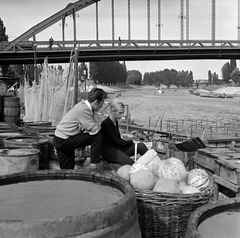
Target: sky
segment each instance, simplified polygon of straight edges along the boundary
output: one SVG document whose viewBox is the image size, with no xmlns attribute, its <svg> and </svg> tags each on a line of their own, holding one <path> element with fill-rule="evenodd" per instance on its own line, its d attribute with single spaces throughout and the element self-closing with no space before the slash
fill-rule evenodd
<svg viewBox="0 0 240 238">
<path fill-rule="evenodd" d="M 11 41 L 22 34 L 35 25 L 46 19 L 64 8 L 71 2 L 76 2 L 73 0 L 51 0 L 0 0 L 0 17 L 6 28 L 6 33 Z M 154 61 L 126 61 L 127 70 L 138 70 L 143 74 L 146 72 L 153 72 L 166 69 L 174 69 L 178 71 L 187 70 L 193 72 L 194 80 L 208 78 L 208 71 L 215 72 L 222 78 L 221 73 L 221 69 L 224 64 L 230 60 L 188 60 Z M 189 0 L 189 40 L 211 40 L 211 12 L 212 14 L 211 4 L 212 0 Z M 216 0 L 216 23 L 215 40 L 238 40 L 238 32 L 237 28 L 238 22 L 238 0 Z M 180 0 L 161 0 L 161 40 L 181 40 L 181 35 L 179 14 L 180 16 Z M 131 0 L 131 39 L 140 40 L 148 40 L 147 23 L 147 0 Z M 95 4 L 77 12 L 77 40 L 85 40 L 96 39 L 96 16 Z M 111 27 L 112 23 L 111 0 L 102 0 L 98 3 L 99 31 L 99 40 L 108 40 L 112 39 Z M 128 39 L 128 0 L 115 0 L 115 38 Z M 37 40 L 48 40 L 51 36 L 55 40 L 61 40 L 62 35 L 60 21 L 36 36 Z M 150 24 L 151 39 L 154 40 L 158 39 L 158 30 L 157 26 L 158 20 L 157 9 L 157 0 L 151 0 L 150 16 Z M 66 40 L 73 40 L 73 22 L 71 17 L 67 17 L 66 23 L 67 23 L 65 36 Z M 184 40 L 186 36 L 185 28 L 186 20 L 184 20 Z M 240 60 L 237 60 L 237 66 L 239 68 Z"/>
</svg>

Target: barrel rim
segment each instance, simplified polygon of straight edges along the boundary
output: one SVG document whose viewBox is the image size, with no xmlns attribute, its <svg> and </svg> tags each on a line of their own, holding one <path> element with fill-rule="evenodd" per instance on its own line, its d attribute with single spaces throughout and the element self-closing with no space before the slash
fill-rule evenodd
<svg viewBox="0 0 240 238">
<path fill-rule="evenodd" d="M 16 145 L 16 144 L 20 146 L 22 146 L 22 143 L 19 142 L 19 144 L 16 140 L 15 142 L 14 139 L 37 139 L 38 141 L 39 142 L 34 142 L 30 143 L 24 142 L 25 145 L 31 145 L 44 144 L 48 142 L 48 139 L 42 138 L 44 137 L 32 136 L 24 136 L 26 135 L 22 136 L 10 137 L 4 139 L 4 141 L 3 139 L 4 143 L 8 143 L 6 144 L 10 143 L 12 144 L 14 140 L 14 144 Z"/>
<path fill-rule="evenodd" d="M 215 202 L 210 202 L 198 208 L 194 211 L 193 212 L 189 218 L 188 222 L 187 235 L 189 234 L 193 238 L 200 238 L 202 237 L 198 230 L 198 227 L 210 214 L 209 210 L 210 211 L 211 209 L 211 213 L 221 208 L 224 208 L 230 205 L 235 206 L 233 205 L 240 204 L 240 198 L 228 198 L 230 199 L 219 200 Z"/>
<path fill-rule="evenodd" d="M 50 121 L 28 121 L 24 122 L 25 127 L 27 125 L 34 125 L 32 126 L 40 125 L 44 126 L 45 125 L 52 125 L 52 122 Z"/>
<path fill-rule="evenodd" d="M 1 150 L 6 150 L 10 149 L 13 150 L 17 149 L 15 150 L 24 149 L 28 149 L 32 151 L 32 153 L 27 154 L 23 155 L 26 156 L 35 155 L 40 153 L 40 150 L 36 148 L 32 147 L 0 147 L 0 156 L 9 157 L 19 157 L 19 155 L 10 155 L 6 154 L 6 155 L 1 153 Z"/>
<path fill-rule="evenodd" d="M 41 129 L 45 130 L 50 129 L 48 130 L 55 129 L 56 129 L 56 126 L 50 125 L 40 126 L 42 125 L 25 125 L 25 128 L 30 129 Z"/>
<path fill-rule="evenodd" d="M 71 216 L 54 219 L 47 219 L 26 221 L 24 220 L 0 220 L 0 228 L 7 224 L 8 228 L 9 229 L 21 226 L 25 226 L 28 231 L 33 232 L 37 229 L 39 230 L 39 226 L 44 227 L 44 231 L 41 234 L 54 231 L 59 232 L 60 229 L 62 237 L 69 234 L 69 229 L 73 231 L 74 235 L 86 234 L 97 230 L 106 229 L 117 224 L 125 219 L 129 219 L 129 216 L 137 215 L 137 205 L 134 191 L 131 185 L 123 179 L 110 174 L 104 174 L 92 171 L 70 170 L 41 170 L 43 171 L 29 172 L 21 172 L 19 173 L 0 176 L 0 186 L 10 184 L 15 181 L 22 182 L 51 179 L 80 179 L 91 181 L 97 181 L 106 182 L 109 184 L 117 186 L 118 189 L 122 191 L 124 195 L 121 199 L 107 207 L 94 210 L 78 216 Z"/>
</svg>

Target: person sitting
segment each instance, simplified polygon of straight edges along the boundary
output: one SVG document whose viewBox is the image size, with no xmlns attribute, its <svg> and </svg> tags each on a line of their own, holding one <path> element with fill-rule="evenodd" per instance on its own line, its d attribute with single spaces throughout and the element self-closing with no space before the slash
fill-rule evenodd
<svg viewBox="0 0 240 238">
<path fill-rule="evenodd" d="M 135 162 L 131 157 L 135 154 L 135 145 L 133 140 L 126 140 L 122 139 L 120 133 L 118 125 L 118 120 L 124 115 L 125 107 L 124 103 L 116 98 L 109 103 L 110 109 L 110 113 L 108 117 L 101 123 L 101 129 L 100 133 L 102 134 L 102 149 L 101 153 L 102 159 L 110 163 L 114 163 L 122 165 L 128 164 L 131 165 Z M 141 155 L 145 154 L 149 150 L 144 143 L 138 143 L 137 148 L 137 152 Z"/>
<path fill-rule="evenodd" d="M 81 147 L 91 145 L 90 158 L 90 168 L 96 168 L 96 164 L 100 162 L 100 157 L 102 141 L 102 136 L 100 132 L 101 126 L 94 120 L 94 116 L 95 112 L 99 110 L 102 106 L 104 102 L 107 97 L 107 93 L 103 90 L 99 88 L 93 88 L 89 93 L 88 100 L 84 100 L 78 103 L 64 116 L 60 122 L 56 127 L 55 134 L 53 140 L 54 147 L 56 148 L 60 166 L 61 169 L 74 169 L 75 163 L 75 149 Z"/>
</svg>

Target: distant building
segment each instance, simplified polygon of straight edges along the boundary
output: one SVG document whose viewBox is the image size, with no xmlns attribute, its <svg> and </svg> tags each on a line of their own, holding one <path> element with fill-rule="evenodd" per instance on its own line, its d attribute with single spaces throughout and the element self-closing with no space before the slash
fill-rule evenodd
<svg viewBox="0 0 240 238">
<path fill-rule="evenodd" d="M 193 84 L 193 86 L 197 87 L 208 86 L 209 86 L 209 81 L 204 79 L 198 79 L 200 80 L 195 80 Z M 218 79 L 217 82 L 212 82 L 211 85 L 219 85 L 223 84 L 223 80 L 222 79 Z"/>
<path fill-rule="evenodd" d="M 195 80 L 193 83 L 193 87 L 197 87 L 196 88 L 204 86 L 208 86 L 209 84 L 208 80 L 200 79 L 199 80 Z"/>
</svg>

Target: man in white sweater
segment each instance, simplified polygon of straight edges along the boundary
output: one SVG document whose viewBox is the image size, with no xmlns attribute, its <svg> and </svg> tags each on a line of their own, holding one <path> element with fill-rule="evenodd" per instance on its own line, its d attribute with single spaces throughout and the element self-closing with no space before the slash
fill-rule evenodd
<svg viewBox="0 0 240 238">
<path fill-rule="evenodd" d="M 53 139 L 53 143 L 55 148 L 56 148 L 60 166 L 61 169 L 74 169 L 75 163 L 75 149 L 81 147 L 91 145 L 90 160 L 90 167 L 95 168 L 97 163 L 99 163 L 101 150 L 102 140 L 102 136 L 99 132 L 101 128 L 99 124 L 94 120 L 94 113 L 100 109 L 104 103 L 104 102 L 107 97 L 107 93 L 103 90 L 99 88 L 93 88 L 89 93 L 88 100 L 82 101 L 77 104 L 65 115 L 57 126 L 55 131 L 55 135 Z"/>
</svg>

